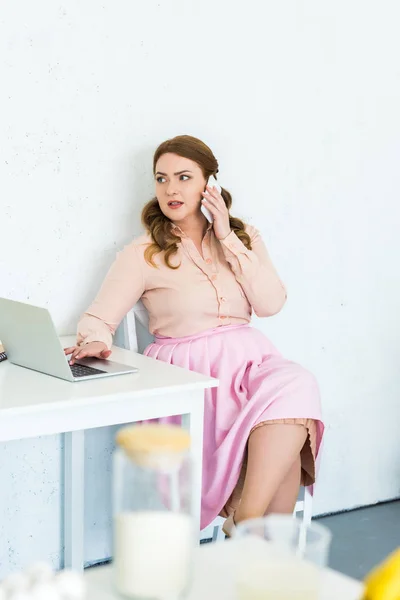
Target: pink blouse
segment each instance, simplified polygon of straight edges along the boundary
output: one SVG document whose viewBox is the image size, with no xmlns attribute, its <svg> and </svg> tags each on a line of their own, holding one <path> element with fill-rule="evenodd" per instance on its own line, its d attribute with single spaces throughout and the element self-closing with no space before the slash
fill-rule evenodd
<svg viewBox="0 0 400 600">
<path fill-rule="evenodd" d="M 192 240 L 177 227 L 173 229 L 181 238 L 177 254 L 171 258 L 171 264 L 181 264 L 177 270 L 169 269 L 163 261 L 163 253 L 154 255 L 155 268 L 147 263 L 144 257 L 144 251 L 151 242 L 150 236 L 146 234 L 136 239 L 122 250 L 111 267 L 96 298 L 79 322 L 77 340 L 79 345 L 95 341 L 102 341 L 110 348 L 115 330 L 128 311 L 141 299 L 149 314 L 150 333 L 170 337 L 184 337 L 221 326 L 250 323 L 252 310 L 261 318 L 277 314 L 285 303 L 286 291 L 272 263 L 258 231 L 253 226 L 245 226 L 251 239 L 252 251 L 248 250 L 233 231 L 224 240 L 218 241 L 211 225 L 203 238 L 201 256 Z"/>
</svg>

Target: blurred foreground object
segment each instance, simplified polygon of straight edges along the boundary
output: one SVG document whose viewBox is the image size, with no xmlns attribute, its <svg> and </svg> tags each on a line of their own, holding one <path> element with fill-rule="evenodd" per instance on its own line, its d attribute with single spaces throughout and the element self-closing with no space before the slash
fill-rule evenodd
<svg viewBox="0 0 400 600">
<path fill-rule="evenodd" d="M 382 563 L 372 570 L 365 580 L 365 592 L 362 600 L 400 600 L 400 548 L 398 548 Z"/>
</svg>

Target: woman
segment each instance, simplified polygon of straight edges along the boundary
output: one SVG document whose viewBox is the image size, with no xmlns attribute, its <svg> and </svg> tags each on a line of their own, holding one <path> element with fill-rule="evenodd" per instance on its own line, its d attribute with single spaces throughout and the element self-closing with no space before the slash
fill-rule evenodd
<svg viewBox="0 0 400 600">
<path fill-rule="evenodd" d="M 263 334 L 249 326 L 252 310 L 260 317 L 272 316 L 280 311 L 286 300 L 286 293 L 257 230 L 229 214 L 232 200 L 228 190 L 206 187 L 209 178 L 218 174 L 218 163 L 209 147 L 199 140 L 189 136 L 178 136 L 161 144 L 155 153 L 153 164 L 156 195 L 143 209 L 142 220 L 147 233 L 124 248 L 110 269 L 97 297 L 79 322 L 77 346 L 64 350 L 71 355 L 70 364 L 85 356 L 107 358 L 111 353 L 112 336 L 121 320 L 141 297 L 149 313 L 151 332 L 156 339 L 145 351 L 151 357 L 218 378 L 221 386 L 206 391 L 202 512 L 202 529 L 219 514 L 226 517 L 224 531 L 229 535 L 237 522 L 271 512 L 292 513 L 301 484 L 311 485 L 315 477 L 315 461 L 323 433 L 318 387 L 312 375 L 298 365 L 283 358 Z M 200 209 L 202 204 L 212 213 L 213 225 L 209 224 Z"/>
</svg>

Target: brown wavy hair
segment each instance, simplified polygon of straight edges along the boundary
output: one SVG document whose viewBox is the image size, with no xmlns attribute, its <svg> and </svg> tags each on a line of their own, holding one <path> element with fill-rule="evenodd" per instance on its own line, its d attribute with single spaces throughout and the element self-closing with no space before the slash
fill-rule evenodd
<svg viewBox="0 0 400 600">
<path fill-rule="evenodd" d="M 147 262 L 155 267 L 154 255 L 164 251 L 164 262 L 170 269 L 176 269 L 180 266 L 173 266 L 170 261 L 171 257 L 177 253 L 180 237 L 173 232 L 170 220 L 162 212 L 156 196 L 144 206 L 141 217 L 144 226 L 152 239 L 152 243 L 146 248 L 144 256 Z M 200 140 L 194 137 L 186 135 L 181 135 L 165 141 L 156 149 L 153 160 L 153 174 L 155 174 L 157 162 L 161 156 L 167 153 L 172 153 L 196 162 L 201 169 L 206 180 L 212 175 L 216 178 L 219 170 L 218 162 L 210 148 Z M 244 221 L 230 215 L 229 219 L 231 228 L 247 248 L 252 250 L 250 236 L 246 233 Z M 221 194 L 228 209 L 232 207 L 232 198 L 230 193 L 223 188 Z"/>
</svg>

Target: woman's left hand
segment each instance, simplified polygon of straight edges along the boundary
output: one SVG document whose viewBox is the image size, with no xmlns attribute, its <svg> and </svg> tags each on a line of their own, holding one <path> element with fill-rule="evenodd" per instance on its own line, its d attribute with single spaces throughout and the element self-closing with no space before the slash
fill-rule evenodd
<svg viewBox="0 0 400 600">
<path fill-rule="evenodd" d="M 222 196 L 215 187 L 206 186 L 206 192 L 202 192 L 203 197 L 202 204 L 208 209 L 212 215 L 214 220 L 213 222 L 214 232 L 217 239 L 222 240 L 228 236 L 231 231 L 229 219 L 229 212 Z"/>
</svg>

